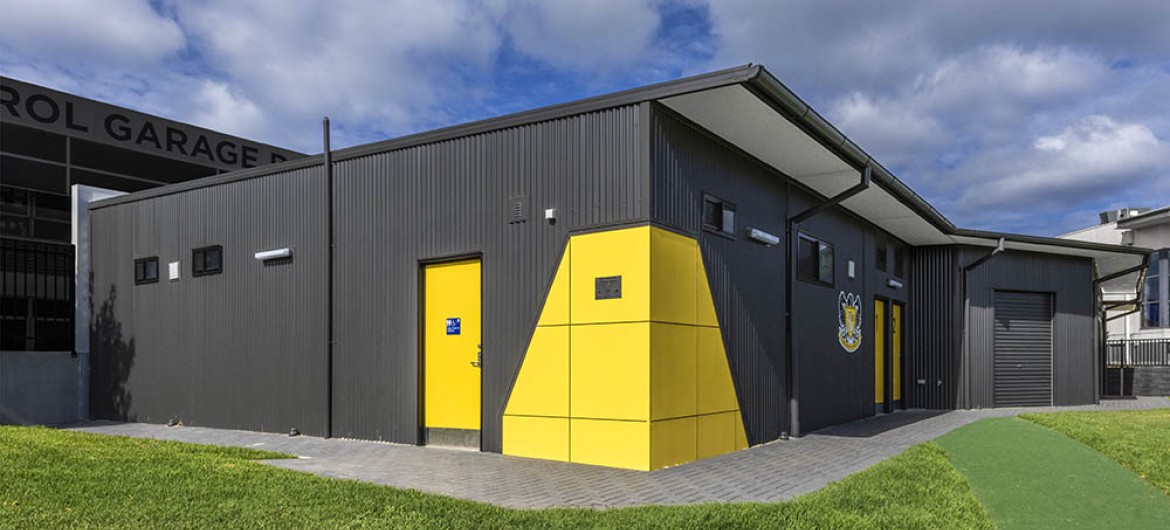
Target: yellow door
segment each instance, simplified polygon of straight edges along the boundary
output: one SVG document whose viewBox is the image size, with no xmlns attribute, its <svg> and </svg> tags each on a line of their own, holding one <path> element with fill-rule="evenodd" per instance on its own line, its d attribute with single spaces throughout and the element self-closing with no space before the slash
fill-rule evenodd
<svg viewBox="0 0 1170 530">
<path fill-rule="evenodd" d="M 899 303 L 891 306 L 892 311 L 891 322 L 891 343 L 892 355 L 891 368 L 893 372 L 893 387 L 892 392 L 894 401 L 900 401 L 902 398 L 902 364 L 901 360 L 902 350 L 902 307 Z"/>
<path fill-rule="evenodd" d="M 481 338 L 481 276 L 479 259 L 455 262 L 427 265 L 424 270 L 424 349 L 423 360 L 424 382 L 424 426 L 430 428 L 480 430 L 481 396 L 480 350 Z"/>
<path fill-rule="evenodd" d="M 874 373 L 875 395 L 875 403 L 883 404 L 885 400 L 885 302 L 881 300 L 875 300 L 874 321 L 874 331 L 873 336 L 875 369 Z"/>
</svg>

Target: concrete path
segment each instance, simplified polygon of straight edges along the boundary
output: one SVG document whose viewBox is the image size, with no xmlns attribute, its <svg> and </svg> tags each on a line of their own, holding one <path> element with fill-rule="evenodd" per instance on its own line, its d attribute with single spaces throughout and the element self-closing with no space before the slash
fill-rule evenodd
<svg viewBox="0 0 1170 530">
<path fill-rule="evenodd" d="M 909 410 L 825 429 L 798 439 L 773 442 L 742 451 L 650 473 L 504 456 L 496 454 L 340 439 L 328 439 L 203 428 L 102 422 L 73 426 L 72 430 L 216 445 L 250 447 L 297 455 L 303 458 L 267 461 L 271 465 L 338 478 L 353 479 L 518 508 L 569 507 L 613 507 L 652 504 L 680 504 L 706 502 L 781 501 L 820 489 L 830 483 L 867 468 L 914 445 L 932 439 L 981 418 L 1012 416 L 1027 412 L 1142 409 L 1170 407 L 1167 398 L 1139 398 L 1135 400 L 1108 401 L 1096 406 L 948 411 Z"/>
</svg>

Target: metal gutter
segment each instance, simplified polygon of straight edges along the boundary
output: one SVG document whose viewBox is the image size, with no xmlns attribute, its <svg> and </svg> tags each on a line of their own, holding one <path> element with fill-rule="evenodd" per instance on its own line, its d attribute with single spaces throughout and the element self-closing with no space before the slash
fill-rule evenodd
<svg viewBox="0 0 1170 530">
<path fill-rule="evenodd" d="M 747 83 L 757 95 L 772 103 L 774 107 L 828 149 L 859 170 L 868 167 L 872 168 L 874 181 L 909 208 L 914 211 L 942 232 L 949 233 L 957 228 L 932 206 L 895 177 L 877 161 L 825 119 L 769 72 L 761 67 L 756 75 Z"/>
<path fill-rule="evenodd" d="M 1158 209 L 1152 210 L 1141 214 L 1116 221 L 1117 228 L 1136 228 L 1170 218 L 1170 207 L 1164 207 Z"/>
<path fill-rule="evenodd" d="M 1123 245 L 1117 245 L 1076 240 L 1055 238 L 969 229 L 956 229 L 951 235 L 962 237 L 968 237 L 984 239 L 1004 239 L 1015 242 L 1084 250 L 1141 255 L 1149 254 L 1153 249 Z"/>
</svg>

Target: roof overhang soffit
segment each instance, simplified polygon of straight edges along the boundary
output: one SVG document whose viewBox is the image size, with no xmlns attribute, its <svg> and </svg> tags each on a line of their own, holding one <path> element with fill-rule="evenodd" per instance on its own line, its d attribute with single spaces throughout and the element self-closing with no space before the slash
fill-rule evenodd
<svg viewBox="0 0 1170 530">
<path fill-rule="evenodd" d="M 831 197 L 857 184 L 861 177 L 861 170 L 834 152 L 741 83 L 662 99 L 660 103 L 755 157 L 804 186 L 825 197 Z M 842 202 L 841 206 L 864 218 L 913 245 L 949 244 L 953 242 L 948 236 L 905 204 L 876 181 L 866 190 Z"/>
</svg>

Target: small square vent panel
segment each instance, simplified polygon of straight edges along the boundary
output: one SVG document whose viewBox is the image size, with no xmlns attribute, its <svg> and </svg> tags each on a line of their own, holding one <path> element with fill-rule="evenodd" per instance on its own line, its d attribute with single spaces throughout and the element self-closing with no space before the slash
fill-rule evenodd
<svg viewBox="0 0 1170 530">
<path fill-rule="evenodd" d="M 508 199 L 508 220 L 509 224 L 525 222 L 527 218 L 528 211 L 527 196 L 515 196 Z"/>
</svg>

